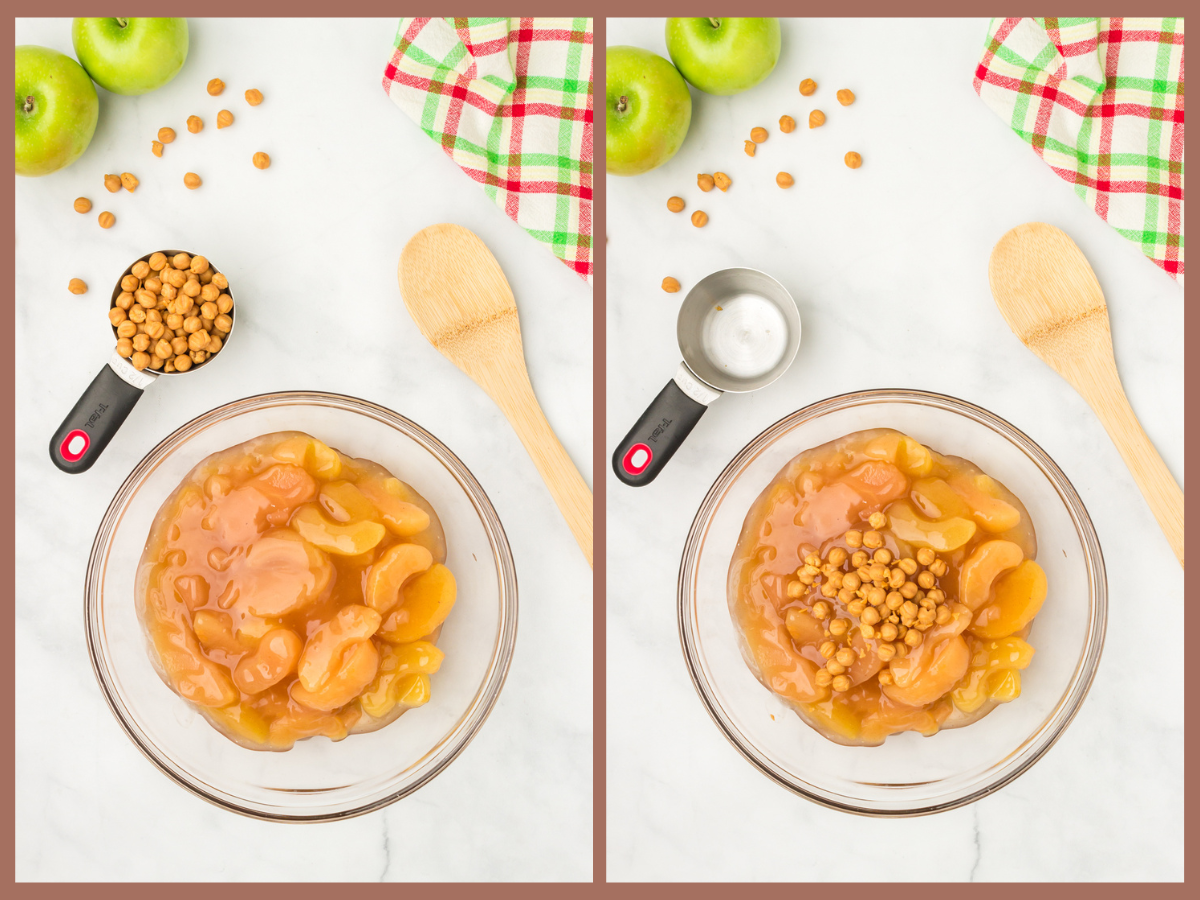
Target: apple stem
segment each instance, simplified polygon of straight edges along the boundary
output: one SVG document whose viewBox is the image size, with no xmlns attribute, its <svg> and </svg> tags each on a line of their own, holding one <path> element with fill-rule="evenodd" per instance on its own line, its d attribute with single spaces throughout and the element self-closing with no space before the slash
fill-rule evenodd
<svg viewBox="0 0 1200 900">
<path fill-rule="evenodd" d="M 24 113 L 28 114 L 32 113 L 34 106 L 34 97 L 30 95 L 26 97 L 22 108 Z"/>
<path fill-rule="evenodd" d="M 623 113 L 627 111 L 628 107 L 628 100 L 626 96 L 622 95 L 619 100 L 615 110 L 619 113 Z"/>
<path fill-rule="evenodd" d="M 714 29 L 720 28 L 720 22 L 718 18 L 710 17 L 709 16 L 708 20 Z"/>
<path fill-rule="evenodd" d="M 122 28 L 126 27 L 128 23 L 128 18 L 116 17 L 115 20 L 119 26 Z"/>
</svg>

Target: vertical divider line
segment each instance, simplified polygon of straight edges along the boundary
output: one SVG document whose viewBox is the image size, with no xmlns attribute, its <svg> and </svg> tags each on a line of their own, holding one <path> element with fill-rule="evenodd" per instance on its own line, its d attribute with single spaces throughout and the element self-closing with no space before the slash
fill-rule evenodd
<svg viewBox="0 0 1200 900">
<path fill-rule="evenodd" d="M 604 136 L 605 104 L 597 95 L 605 83 L 604 49 L 606 45 L 606 20 L 602 16 L 593 22 L 593 310 L 593 490 L 594 494 L 593 642 L 593 885 L 606 883 L 606 581 L 606 508 L 607 456 L 605 451 L 606 419 L 606 193 L 604 157 L 598 152 Z"/>
</svg>

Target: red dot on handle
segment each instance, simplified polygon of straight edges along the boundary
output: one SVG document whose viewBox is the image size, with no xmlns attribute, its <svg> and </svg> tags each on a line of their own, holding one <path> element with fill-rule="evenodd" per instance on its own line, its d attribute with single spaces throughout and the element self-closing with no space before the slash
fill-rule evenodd
<svg viewBox="0 0 1200 900">
<path fill-rule="evenodd" d="M 627 451 L 622 460 L 622 467 L 630 475 L 640 475 L 649 465 L 653 457 L 653 451 L 645 443 L 637 443 Z"/>
<path fill-rule="evenodd" d="M 90 440 L 86 432 L 76 428 L 65 437 L 60 445 L 60 454 L 63 459 L 69 462 L 76 462 L 85 455 L 90 445 Z"/>
</svg>

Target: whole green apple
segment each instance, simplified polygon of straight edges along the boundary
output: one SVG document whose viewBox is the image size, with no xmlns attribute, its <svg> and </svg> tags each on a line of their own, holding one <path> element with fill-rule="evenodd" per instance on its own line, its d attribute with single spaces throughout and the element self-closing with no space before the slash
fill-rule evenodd
<svg viewBox="0 0 1200 900">
<path fill-rule="evenodd" d="M 780 22 L 775 18 L 715 18 L 668 18 L 666 24 L 666 43 L 670 57 L 687 81 L 703 92 L 716 95 L 733 95 L 754 87 L 767 77 L 778 62 L 781 46 Z"/>
<path fill-rule="evenodd" d="M 23 176 L 39 176 L 49 174 L 74 162 L 88 146 L 93 136 L 98 119 L 99 105 L 96 90 L 87 74 L 75 60 L 53 49 L 30 45 L 16 46 L 15 57 L 15 172 Z"/>
<path fill-rule="evenodd" d="M 187 23 L 185 18 L 75 18 L 72 25 L 72 41 L 78 59 L 92 79 L 109 91 L 123 95 L 140 95 L 159 88 L 171 80 L 181 69 L 187 56 L 189 44 Z"/>
<path fill-rule="evenodd" d="M 606 163 L 608 172 L 617 175 L 636 175 L 650 170 L 669 160 L 681 146 L 690 125 L 692 100 L 687 85 L 677 69 L 663 57 L 637 47 L 615 46 L 606 50 Z"/>
</svg>

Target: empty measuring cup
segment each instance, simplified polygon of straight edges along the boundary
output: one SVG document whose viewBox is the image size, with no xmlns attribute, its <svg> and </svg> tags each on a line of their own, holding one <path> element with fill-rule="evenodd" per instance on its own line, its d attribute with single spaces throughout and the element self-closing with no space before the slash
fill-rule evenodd
<svg viewBox="0 0 1200 900">
<path fill-rule="evenodd" d="M 616 476 L 627 485 L 642 486 L 654 479 L 697 423 L 709 405 L 724 393 L 744 393 L 757 390 L 777 380 L 788 369 L 798 350 L 802 327 L 796 302 L 779 282 L 762 272 L 747 268 L 731 268 L 712 273 L 690 289 L 678 313 L 677 336 L 683 359 L 673 379 L 660 392 L 613 453 L 612 463 Z"/>
</svg>

